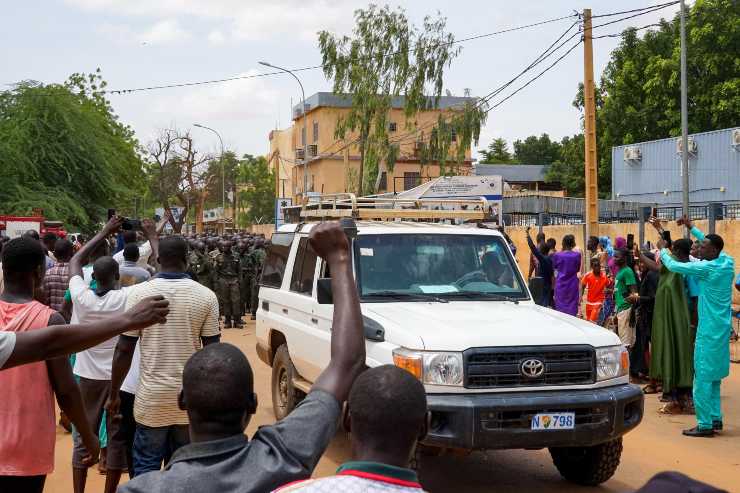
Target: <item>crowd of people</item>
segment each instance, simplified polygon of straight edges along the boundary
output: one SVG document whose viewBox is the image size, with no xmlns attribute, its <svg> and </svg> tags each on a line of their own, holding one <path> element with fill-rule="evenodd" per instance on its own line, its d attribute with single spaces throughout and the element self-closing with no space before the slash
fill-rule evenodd
<svg viewBox="0 0 740 493">
<path fill-rule="evenodd" d="M 327 262 L 330 270 L 334 305 L 329 364 L 294 411 L 273 425 L 261 426 L 250 439 L 244 433 L 259 404 L 250 363 L 238 347 L 220 342 L 222 328 L 239 327 L 242 316 L 256 309 L 255 284 L 265 257 L 265 239 L 244 234 L 225 236 L 161 236 L 162 227 L 149 220 L 142 221 L 142 244 L 134 231 L 120 231 L 125 221 L 114 215 L 96 236 L 76 245 L 64 239 L 46 242 L 31 233 L 9 241 L 0 241 L 3 277 L 0 289 L 0 417 L 0 492 L 43 492 L 46 477 L 54 469 L 55 400 L 73 429 L 72 472 L 74 493 L 85 492 L 88 468 L 106 459 L 105 492 L 217 491 L 221 492 L 422 491 L 417 474 L 409 465 L 418 441 L 425 437 L 430 420 L 423 384 L 404 369 L 389 365 L 367 369 L 362 315 L 351 260 L 349 240 L 339 224 L 328 222 L 312 228 L 309 238 L 312 249 Z M 728 370 L 719 357 L 724 317 L 719 307 L 727 295 L 721 288 L 726 272 L 732 272 L 732 259 L 723 254 L 721 238 L 691 230 L 702 241 L 700 261 L 684 264 L 666 249 L 653 258 L 664 271 L 696 279 L 699 297 L 695 361 L 703 364 L 694 371 L 694 397 L 699 424 L 694 434 L 708 433 L 720 426 L 719 383 Z M 563 251 L 550 255 L 553 248 L 544 238 L 538 248 L 530 241 L 540 274 L 554 273 L 549 292 L 539 302 L 577 315 L 580 283 L 592 290 L 593 280 L 580 280 L 576 267 L 579 254 L 572 236 L 563 239 Z M 310 480 L 312 472 L 341 424 L 350 435 L 352 459 L 341 466 L 334 477 Z M 620 270 L 630 269 L 635 258 L 619 248 L 605 263 L 616 265 L 615 306 L 642 301 L 643 288 Z M 640 492 L 688 490 L 697 483 L 678 474 L 658 475 Z M 650 253 L 640 253 L 641 284 L 651 271 Z M 663 309 L 658 296 L 667 277 L 662 274 L 657 284 L 653 311 Z M 606 270 L 600 262 L 592 262 L 592 277 L 601 277 Z M 655 335 L 653 327 L 651 371 L 656 358 Z M 660 382 L 686 377 L 663 373 Z M 675 345 L 663 350 L 675 358 Z M 124 472 L 130 480 L 119 485 Z M 631 338 L 634 350 L 640 337 Z"/>
<path fill-rule="evenodd" d="M 613 329 L 630 352 L 630 378 L 635 383 L 645 384 L 644 394 L 660 394 L 660 413 L 696 415 L 697 426 L 684 431 L 684 435 L 695 437 L 712 437 L 723 429 L 720 395 L 721 380 L 729 375 L 729 349 L 732 315 L 732 285 L 740 291 L 740 276 L 735 280 L 734 259 L 724 252 L 724 241 L 718 234 L 703 234 L 687 217 L 677 220 L 695 239 L 694 243 L 684 238 L 673 240 L 656 217 L 649 220 L 658 233 L 654 243 L 634 244 L 631 234 L 628 238 L 617 237 L 613 246 L 609 237 L 589 237 L 585 251 L 577 249 L 573 235 L 564 236 L 561 251 L 555 251 L 555 241 L 538 234 L 536 244 L 526 231 L 531 254 L 529 276 L 541 277 L 544 287 L 539 304 Z M 580 273 L 584 255 L 588 271 Z"/>
</svg>

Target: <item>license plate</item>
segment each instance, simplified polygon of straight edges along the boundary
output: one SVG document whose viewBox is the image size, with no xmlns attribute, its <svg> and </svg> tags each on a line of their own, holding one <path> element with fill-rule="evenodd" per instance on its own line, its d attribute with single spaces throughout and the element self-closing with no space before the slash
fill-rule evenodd
<svg viewBox="0 0 740 493">
<path fill-rule="evenodd" d="M 575 425 L 575 413 L 571 412 L 567 412 L 563 413 L 544 413 L 533 415 L 531 423 L 531 430 L 567 430 L 574 429 Z"/>
</svg>

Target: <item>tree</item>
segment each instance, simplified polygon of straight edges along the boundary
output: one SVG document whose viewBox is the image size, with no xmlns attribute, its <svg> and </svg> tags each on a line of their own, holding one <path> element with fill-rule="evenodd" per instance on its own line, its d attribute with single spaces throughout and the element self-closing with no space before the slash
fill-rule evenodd
<svg viewBox="0 0 740 493">
<path fill-rule="evenodd" d="M 556 141 L 552 141 L 547 133 L 543 133 L 540 137 L 534 136 L 527 137 L 524 141 L 520 140 L 516 140 L 513 145 L 516 159 L 519 163 L 536 165 L 549 164 L 559 160 L 560 156 L 560 144 Z"/>
<path fill-rule="evenodd" d="M 368 8 L 355 11 L 355 25 L 352 38 L 346 36 L 338 37 L 326 31 L 319 32 L 319 43 L 325 77 L 333 80 L 333 91 L 337 94 L 347 94 L 352 103 L 349 112 L 338 119 L 335 129 L 335 138 L 346 141 L 350 133 L 355 135 L 360 155 L 359 174 L 357 182 L 357 194 L 378 189 L 382 167 L 391 171 L 398 156 L 398 147 L 388 136 L 389 115 L 394 97 L 403 96 L 407 130 L 412 130 L 412 118 L 420 111 L 435 107 L 442 92 L 444 71 L 460 53 L 460 47 L 454 45 L 454 36 L 445 32 L 446 22 L 444 18 L 425 18 L 421 30 L 411 25 L 402 9 L 392 10 L 387 6 L 379 8 L 371 4 Z M 440 158 L 443 163 L 448 157 L 454 135 L 457 141 L 454 147 L 458 160 L 478 137 L 486 114 L 481 105 L 469 104 L 450 118 L 441 115 L 437 125 L 426 134 L 431 136 L 422 158 Z"/>
<path fill-rule="evenodd" d="M 680 57 L 679 18 L 677 14 L 671 21 L 662 20 L 657 30 L 647 30 L 641 39 L 634 28 L 623 31 L 621 43 L 612 53 L 596 90 L 597 114 L 597 135 L 599 167 L 599 188 L 602 194 L 609 192 L 611 187 L 611 147 L 680 135 Z M 697 0 L 691 7 L 687 20 L 687 60 L 689 132 L 693 133 L 727 128 L 737 125 L 740 108 L 740 71 L 738 67 L 737 48 L 740 44 L 740 9 L 734 0 Z M 578 90 L 574 104 L 579 109 L 583 108 L 583 85 Z"/>
<path fill-rule="evenodd" d="M 42 207 L 46 218 L 64 221 L 68 229 L 77 228 L 90 232 L 103 219 L 108 208 L 122 208 L 133 203 L 133 198 L 141 195 L 143 188 L 143 164 L 140 154 L 141 150 L 132 130 L 119 121 L 105 95 L 106 84 L 98 69 L 94 74 L 74 74 L 63 84 L 43 84 L 28 81 L 20 83 L 8 90 L 0 92 L 0 168 L 2 172 L 2 185 L 0 189 L 0 213 L 23 215 L 31 214 L 33 208 Z"/>
<path fill-rule="evenodd" d="M 260 224 L 274 221 L 275 191 L 275 175 L 269 167 L 266 159 L 262 156 L 256 157 L 246 154 L 239 163 L 238 176 L 239 182 L 245 187 L 239 193 L 241 222 L 249 224 Z"/>
<path fill-rule="evenodd" d="M 496 138 L 491 142 L 486 150 L 480 151 L 481 156 L 482 154 L 481 164 L 501 164 L 514 163 L 513 158 L 508 149 L 508 145 L 505 139 L 501 138 Z"/>
<path fill-rule="evenodd" d="M 190 210 L 194 205 L 196 218 L 196 231 L 201 232 L 203 227 L 202 222 L 204 206 L 210 189 L 217 176 L 211 172 L 213 168 L 209 165 L 213 158 L 196 150 L 189 131 L 184 132 L 176 129 L 163 129 L 160 134 L 149 146 L 149 161 L 146 167 L 147 175 L 151 193 L 157 198 L 166 212 L 170 211 L 174 202 L 184 209 L 177 222 L 171 213 L 168 219 L 175 232 L 180 233 Z"/>
<path fill-rule="evenodd" d="M 207 192 L 206 208 L 222 207 L 224 191 L 227 205 L 235 212 L 235 207 L 237 195 L 240 161 L 234 152 L 226 150 L 222 156 L 210 160 L 209 165 L 208 174 L 214 178 L 209 181 L 209 186 Z"/>
<path fill-rule="evenodd" d="M 579 133 L 571 137 L 565 136 L 560 143 L 560 154 L 559 159 L 552 163 L 549 167 L 545 178 L 548 183 L 556 182 L 561 184 L 569 196 L 583 196 L 585 189 L 585 143 L 583 134 Z"/>
</svg>

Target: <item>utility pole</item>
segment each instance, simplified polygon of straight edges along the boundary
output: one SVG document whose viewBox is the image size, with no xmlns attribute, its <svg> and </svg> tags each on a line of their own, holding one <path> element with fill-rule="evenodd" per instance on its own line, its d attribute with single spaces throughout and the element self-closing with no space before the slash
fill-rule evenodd
<svg viewBox="0 0 740 493">
<path fill-rule="evenodd" d="M 585 214 L 586 236 L 598 236 L 599 218 L 598 189 L 596 128 L 595 107 L 595 91 L 593 61 L 592 30 L 591 9 L 584 9 L 583 14 L 584 71 L 584 93 L 585 107 L 584 122 L 585 130 L 584 135 L 585 139 Z"/>
<path fill-rule="evenodd" d="M 689 158 L 688 135 L 687 83 L 686 41 L 686 34 L 685 5 L 684 0 L 680 0 L 680 64 L 681 106 L 682 148 L 681 158 L 682 162 L 682 184 L 683 214 L 689 218 Z M 689 232 L 687 228 L 684 228 L 684 237 L 689 239 Z"/>
</svg>

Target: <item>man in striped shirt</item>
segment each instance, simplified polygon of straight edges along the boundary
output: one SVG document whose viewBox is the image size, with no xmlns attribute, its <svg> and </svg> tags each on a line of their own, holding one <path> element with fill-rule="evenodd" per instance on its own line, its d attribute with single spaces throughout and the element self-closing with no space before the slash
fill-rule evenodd
<svg viewBox="0 0 740 493">
<path fill-rule="evenodd" d="M 133 306 L 141 299 L 154 295 L 163 295 L 169 302 L 170 313 L 166 324 L 156 325 L 146 331 L 127 332 L 120 337 L 114 356 L 110 396 L 107 408 L 110 415 L 118 415 L 120 406 L 119 389 L 130 367 L 135 347 L 138 339 L 141 358 L 139 384 L 134 405 L 134 415 L 137 425 L 134 441 L 132 477 L 160 469 L 162 463 L 176 450 L 190 442 L 187 413 L 178 407 L 178 397 L 182 384 L 183 369 L 188 359 L 203 346 L 220 341 L 218 302 L 214 293 L 191 279 L 187 274 L 187 242 L 182 236 L 172 236 L 160 240 L 158 255 L 161 271 L 151 281 L 131 287 L 127 299 L 127 306 Z"/>
</svg>

